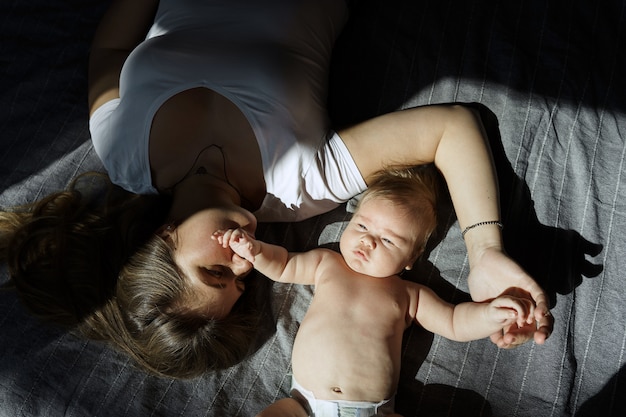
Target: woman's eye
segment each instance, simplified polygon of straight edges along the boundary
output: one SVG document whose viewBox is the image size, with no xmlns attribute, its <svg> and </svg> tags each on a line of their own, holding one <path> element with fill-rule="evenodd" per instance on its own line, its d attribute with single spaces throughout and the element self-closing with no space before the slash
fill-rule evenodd
<svg viewBox="0 0 626 417">
<path fill-rule="evenodd" d="M 222 271 L 212 269 L 204 268 L 203 268 L 207 273 L 215 277 L 220 278 L 224 275 L 223 274 Z"/>
</svg>

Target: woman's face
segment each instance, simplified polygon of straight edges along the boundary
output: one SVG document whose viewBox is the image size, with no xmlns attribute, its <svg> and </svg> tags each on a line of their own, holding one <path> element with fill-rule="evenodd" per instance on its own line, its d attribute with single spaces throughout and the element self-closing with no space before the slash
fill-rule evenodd
<svg viewBox="0 0 626 417">
<path fill-rule="evenodd" d="M 176 263 L 185 276 L 189 279 L 196 292 L 195 301 L 190 301 L 189 308 L 200 309 L 216 318 L 224 317 L 229 314 L 233 306 L 245 289 L 243 279 L 252 269 L 252 264 L 238 256 L 229 248 L 223 248 L 212 236 L 215 230 L 241 227 L 253 236 L 256 229 L 256 218 L 247 210 L 212 208 L 196 213 L 184 221 L 169 235 L 173 238 Z"/>
<path fill-rule="evenodd" d="M 384 199 L 374 198 L 362 203 L 354 215 L 340 238 L 340 251 L 348 266 L 352 269 L 363 274 L 376 277 L 386 277 L 397 274 L 406 267 L 410 268 L 419 254 L 416 250 L 417 238 L 423 234 L 419 223 L 403 208 Z"/>
</svg>

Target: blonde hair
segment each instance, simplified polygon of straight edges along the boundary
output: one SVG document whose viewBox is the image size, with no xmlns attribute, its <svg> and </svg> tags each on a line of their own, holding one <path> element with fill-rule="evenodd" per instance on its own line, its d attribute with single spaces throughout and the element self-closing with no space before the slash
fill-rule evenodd
<svg viewBox="0 0 626 417">
<path fill-rule="evenodd" d="M 154 232 L 164 222 L 170 199 L 157 196 L 136 196 L 113 186 L 105 175 L 89 174 L 77 178 L 66 190 L 52 194 L 35 203 L 0 212 L 0 260 L 7 262 L 10 279 L 4 288 L 15 289 L 21 302 L 36 316 L 45 321 L 78 331 L 87 337 L 107 341 L 128 354 L 143 368 L 156 374 L 182 378 L 196 376 L 209 370 L 227 367 L 243 359 L 247 354 L 254 339 L 257 319 L 251 297 L 242 296 L 228 317 L 218 320 L 196 311 L 184 308 L 185 300 L 192 296 L 188 281 L 177 270 L 170 245 Z M 81 187 L 92 178 L 104 180 L 106 192 L 102 193 L 102 187 Z"/>
<path fill-rule="evenodd" d="M 381 198 L 403 207 L 414 220 L 420 223 L 423 233 L 422 238 L 417 240 L 416 253 L 421 253 L 437 226 L 438 171 L 432 164 L 413 167 L 399 166 L 390 166 L 375 173 L 367 179 L 368 187 L 362 196 L 357 208 L 366 201 L 376 198 Z"/>
<path fill-rule="evenodd" d="M 115 296 L 108 301 L 103 308 L 91 315 L 81 326 L 82 332 L 92 338 L 112 341 L 144 368 L 156 374 L 184 378 L 197 376 L 209 370 L 221 369 L 238 363 L 249 353 L 254 337 L 254 330 L 258 325 L 258 318 L 250 306 L 253 300 L 246 296 L 252 292 L 248 291 L 237 301 L 230 314 L 218 320 L 200 311 L 185 308 L 185 301 L 195 297 L 189 282 L 176 267 L 171 246 L 159 236 L 154 236 L 137 251 L 122 268 L 117 281 Z"/>
</svg>

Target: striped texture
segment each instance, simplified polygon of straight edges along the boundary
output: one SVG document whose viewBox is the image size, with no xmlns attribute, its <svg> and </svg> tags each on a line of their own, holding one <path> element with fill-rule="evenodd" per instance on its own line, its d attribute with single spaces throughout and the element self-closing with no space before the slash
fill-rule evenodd
<svg viewBox="0 0 626 417">
<path fill-rule="evenodd" d="M 488 341 L 453 343 L 413 326 L 406 334 L 397 411 L 408 416 L 625 416 L 626 363 L 626 174 L 624 165 L 626 149 L 626 1 L 544 1 L 361 0 L 337 47 L 331 80 L 330 115 L 340 125 L 399 108 L 423 104 L 458 101 L 478 103 L 490 135 L 500 181 L 505 239 L 508 251 L 550 292 L 557 327 L 545 346 L 529 344 L 512 351 L 499 351 Z M 26 315 L 12 293 L 0 293 L 0 416 L 250 416 L 288 392 L 291 343 L 312 295 L 310 287 L 264 285 L 259 295 L 263 308 L 260 321 L 265 336 L 259 349 L 247 361 L 229 370 L 188 381 L 158 379 L 138 371 L 128 359 L 99 343 L 86 341 L 41 325 Z M 77 172 L 101 168 L 88 140 L 85 84 L 86 61 L 90 37 L 107 2 L 94 0 L 0 1 L 0 205 L 11 205 L 31 200 L 64 186 Z M 467 298 L 467 259 L 459 228 L 448 205 L 442 209 L 442 232 L 409 278 L 432 285 L 442 297 L 455 302 Z M 299 251 L 336 240 L 349 214 L 340 208 L 330 214 L 298 224 L 263 225 L 259 236 Z"/>
</svg>

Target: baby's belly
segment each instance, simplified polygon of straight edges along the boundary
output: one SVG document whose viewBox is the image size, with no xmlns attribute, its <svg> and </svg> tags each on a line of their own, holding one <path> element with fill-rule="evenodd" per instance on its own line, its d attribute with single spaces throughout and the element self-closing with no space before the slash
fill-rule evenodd
<svg viewBox="0 0 626 417">
<path fill-rule="evenodd" d="M 294 344 L 292 359 L 294 378 L 305 388 L 313 392 L 318 399 L 335 400 L 368 401 L 376 402 L 388 399 L 395 394 L 400 367 L 400 352 L 402 332 L 389 326 L 384 328 L 364 323 L 365 320 L 351 320 L 318 318 L 309 314 L 302 323 Z"/>
</svg>

